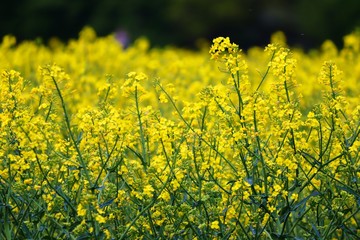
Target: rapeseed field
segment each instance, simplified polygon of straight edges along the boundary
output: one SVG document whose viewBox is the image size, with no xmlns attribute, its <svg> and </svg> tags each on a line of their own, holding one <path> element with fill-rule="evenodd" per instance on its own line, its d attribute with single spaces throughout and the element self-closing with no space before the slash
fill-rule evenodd
<svg viewBox="0 0 360 240">
<path fill-rule="evenodd" d="M 241 51 L 241 43 L 233 43 L 226 37 L 215 38 L 210 45 L 203 44 L 196 52 L 172 47 L 152 48 L 146 39 L 139 39 L 126 49 L 112 36 L 100 37 L 90 28 L 84 28 L 77 39 L 64 43 L 54 40 L 46 46 L 35 41 L 17 43 L 13 36 L 4 36 L 0 48 L 0 239 L 357 239 L 360 234 L 360 43 L 360 32 L 355 32 L 344 37 L 344 46 L 340 50 L 328 39 L 320 49 L 305 52 L 300 49 L 289 49 L 284 35 L 280 32 L 275 33 L 266 46 Z"/>
</svg>

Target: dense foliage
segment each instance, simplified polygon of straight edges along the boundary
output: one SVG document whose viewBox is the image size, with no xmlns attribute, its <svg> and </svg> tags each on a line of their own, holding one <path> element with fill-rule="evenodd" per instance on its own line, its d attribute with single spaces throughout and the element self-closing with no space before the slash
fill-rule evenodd
<svg viewBox="0 0 360 240">
<path fill-rule="evenodd" d="M 215 38 L 210 48 L 210 54 L 207 46 L 195 52 L 173 48 L 149 49 L 146 39 L 140 39 L 126 50 L 111 36 L 99 39 L 92 29 L 85 28 L 78 39 L 65 44 L 54 42 L 48 47 L 32 42 L 23 42 L 16 45 L 14 37 L 5 36 L 0 48 L 0 104 L 0 234 L 2 239 L 237 239 L 356 239 L 360 232 L 359 212 L 360 198 L 359 184 L 360 170 L 360 107 L 359 103 L 360 55 L 360 36 L 356 33 L 344 37 L 344 49 L 338 50 L 331 41 L 326 41 L 321 49 L 307 54 L 298 49 L 287 50 L 285 38 L 281 33 L 275 33 L 265 50 L 255 47 L 244 53 L 227 38 Z"/>
</svg>

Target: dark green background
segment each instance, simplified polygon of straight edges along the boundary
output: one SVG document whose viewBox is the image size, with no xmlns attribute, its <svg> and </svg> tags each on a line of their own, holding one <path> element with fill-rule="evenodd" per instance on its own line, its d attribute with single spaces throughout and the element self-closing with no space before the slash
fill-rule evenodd
<svg viewBox="0 0 360 240">
<path fill-rule="evenodd" d="M 280 30 L 285 32 L 291 45 L 299 45 L 307 49 L 317 47 L 326 39 L 331 39 L 340 47 L 342 43 L 342 37 L 360 25 L 360 0 L 213 0 L 82 0 L 14 0 L 10 1 L 3 1 L 0 8 L 0 36 L 11 33 L 19 40 L 41 38 L 46 42 L 51 36 L 56 36 L 65 41 L 71 38 L 76 38 L 83 26 L 88 25 L 92 26 L 100 36 L 109 34 L 119 29 L 127 30 L 131 39 L 135 39 L 140 36 L 147 36 L 153 45 L 162 46 L 166 44 L 192 47 L 197 39 L 202 38 L 211 39 L 218 36 L 229 36 L 243 48 L 253 45 L 264 45 L 268 43 L 270 34 L 275 31 Z"/>
</svg>

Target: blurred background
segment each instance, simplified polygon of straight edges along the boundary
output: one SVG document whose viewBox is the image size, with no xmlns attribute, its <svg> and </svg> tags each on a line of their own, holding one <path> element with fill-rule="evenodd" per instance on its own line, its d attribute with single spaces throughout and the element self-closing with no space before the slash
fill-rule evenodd
<svg viewBox="0 0 360 240">
<path fill-rule="evenodd" d="M 80 30 L 86 25 L 93 27 L 100 37 L 115 32 L 120 40 L 130 42 L 141 36 L 146 36 L 153 46 L 173 45 L 194 48 L 198 39 L 205 39 L 210 40 L 218 36 L 229 36 L 244 49 L 254 45 L 263 46 L 267 44 L 272 33 L 279 30 L 283 31 L 286 35 L 290 46 L 298 46 L 307 49 L 318 47 L 325 39 L 332 39 L 340 48 L 342 44 L 342 37 L 356 29 L 360 24 L 360 0 L 354 0 L 232 0 L 85 0 L 15 0 L 11 1 L 3 1 L 0 10 L 0 35 L 13 34 L 19 41 L 37 39 L 45 43 L 52 37 L 56 36 L 63 41 L 73 38 L 77 38 Z"/>
</svg>

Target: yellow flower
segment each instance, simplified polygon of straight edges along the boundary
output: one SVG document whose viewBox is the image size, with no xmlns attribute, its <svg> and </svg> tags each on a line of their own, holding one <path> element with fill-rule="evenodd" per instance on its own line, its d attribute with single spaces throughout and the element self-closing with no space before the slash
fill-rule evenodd
<svg viewBox="0 0 360 240">
<path fill-rule="evenodd" d="M 168 100 L 167 96 L 163 93 L 162 92 L 159 96 L 159 101 L 162 103 L 167 103 L 168 101 Z"/>
<path fill-rule="evenodd" d="M 321 180 L 320 179 L 316 179 L 314 177 L 311 181 L 312 184 L 317 188 L 319 188 L 321 184 Z"/>
<path fill-rule="evenodd" d="M 219 230 L 220 229 L 219 222 L 220 221 L 216 220 L 212 222 L 211 221 L 210 228 L 217 230 Z"/>
<path fill-rule="evenodd" d="M 147 184 L 144 188 L 143 192 L 146 196 L 151 197 L 153 196 L 154 188 L 149 184 Z"/>
<path fill-rule="evenodd" d="M 101 214 L 96 214 L 96 217 L 95 218 L 98 223 L 106 223 L 106 218 L 100 215 Z"/>
<path fill-rule="evenodd" d="M 81 203 L 77 206 L 77 212 L 79 216 L 85 216 L 87 212 L 86 210 Z"/>
<path fill-rule="evenodd" d="M 25 179 L 24 182 L 24 184 L 29 185 L 31 185 L 33 181 L 33 179 Z"/>
<path fill-rule="evenodd" d="M 162 191 L 159 197 L 159 198 L 165 200 L 163 201 L 168 202 L 170 199 L 170 195 L 168 191 L 164 190 L 165 191 Z"/>
<path fill-rule="evenodd" d="M 111 239 L 111 234 L 109 230 L 107 229 L 104 230 L 104 231 L 106 238 L 107 239 Z"/>
<path fill-rule="evenodd" d="M 295 201 L 299 200 L 298 199 L 298 194 L 296 193 L 292 193 L 291 195 L 291 199 L 293 199 Z"/>
<path fill-rule="evenodd" d="M 277 194 L 281 192 L 282 187 L 278 184 L 274 185 L 273 189 L 274 187 L 274 194 Z"/>
<path fill-rule="evenodd" d="M 271 213 L 275 211 L 276 209 L 276 207 L 274 206 L 269 206 L 268 208 Z"/>
</svg>

